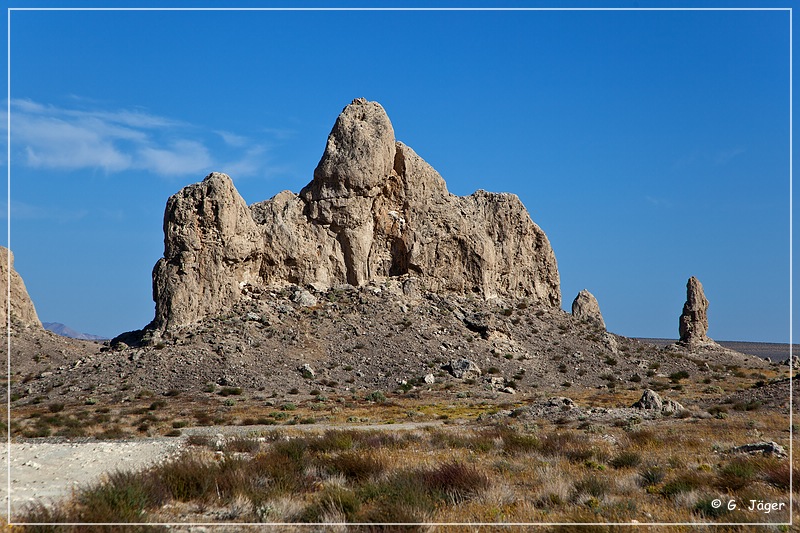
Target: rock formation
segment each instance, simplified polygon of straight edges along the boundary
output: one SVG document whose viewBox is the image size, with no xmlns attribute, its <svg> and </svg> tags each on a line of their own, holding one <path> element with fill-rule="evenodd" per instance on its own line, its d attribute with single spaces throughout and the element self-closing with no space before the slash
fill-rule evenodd
<svg viewBox="0 0 800 533">
<path fill-rule="evenodd" d="M 697 278 L 691 276 L 687 283 L 687 299 L 684 305 L 682 313 L 679 320 L 679 325 L 680 343 L 689 346 L 696 346 L 713 342 L 707 337 L 708 323 L 707 312 L 709 303 L 704 294 L 703 287 Z"/>
<path fill-rule="evenodd" d="M 684 409 L 681 404 L 673 400 L 667 399 L 663 399 L 654 391 L 650 389 L 645 389 L 640 399 L 632 405 L 633 408 L 656 411 L 665 414 L 672 414 L 680 411 Z"/>
<path fill-rule="evenodd" d="M 10 297 L 8 302 L 4 294 L 1 298 L 0 317 L 2 321 L 0 327 L 4 332 L 10 312 L 12 328 L 16 326 L 26 327 L 33 327 L 41 329 L 42 325 L 38 317 L 33 304 L 28 294 L 22 279 L 13 267 L 13 253 L 5 247 L 0 247 L 0 277 L 2 281 L 0 285 L 4 293 L 10 281 Z"/>
<path fill-rule="evenodd" d="M 248 207 L 226 174 L 212 173 L 202 182 L 184 188 L 168 200 L 164 219 L 165 251 L 153 270 L 153 293 L 157 313 L 149 329 L 160 331 L 187 325 L 232 305 L 251 287 L 298 285 L 323 289 L 346 283 L 356 286 L 393 277 L 409 275 L 417 278 L 421 289 L 470 293 L 485 297 L 525 297 L 537 305 L 558 308 L 561 302 L 558 270 L 554 253 L 543 231 L 533 221 L 516 195 L 479 191 L 465 198 L 450 194 L 439 174 L 410 148 L 395 140 L 393 128 L 382 106 L 357 98 L 338 116 L 312 180 L 298 195 L 288 191 Z"/>
<path fill-rule="evenodd" d="M 572 304 L 572 315 L 577 318 L 587 320 L 596 323 L 604 329 L 606 328 L 600 309 L 599 305 L 595 297 L 588 290 L 584 289 L 579 292 Z"/>
</svg>

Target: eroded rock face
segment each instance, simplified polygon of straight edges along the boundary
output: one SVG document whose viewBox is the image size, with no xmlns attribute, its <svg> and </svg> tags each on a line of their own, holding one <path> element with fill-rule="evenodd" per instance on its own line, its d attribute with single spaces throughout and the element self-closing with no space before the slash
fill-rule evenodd
<svg viewBox="0 0 800 533">
<path fill-rule="evenodd" d="M 476 294 L 488 298 L 499 296 L 526 297 L 538 305 L 559 308 L 561 301 L 559 278 L 555 256 L 544 232 L 532 220 L 516 195 L 481 191 L 462 198 L 449 193 L 442 177 L 410 148 L 395 140 L 391 123 L 380 104 L 356 98 L 338 117 L 311 182 L 298 194 L 287 191 L 248 207 L 226 174 L 212 173 L 201 183 L 190 185 L 169 199 L 164 219 L 165 253 L 154 268 L 153 281 L 156 316 L 150 327 L 159 331 L 187 325 L 230 306 L 251 286 L 314 286 L 317 290 L 346 283 L 355 286 L 396 276 L 414 277 L 418 289 Z"/>
<path fill-rule="evenodd" d="M 708 317 L 707 312 L 709 303 L 704 294 L 703 287 L 697 278 L 693 276 L 687 281 L 687 299 L 684 305 L 682 313 L 679 320 L 679 325 L 680 343 L 691 346 L 705 344 L 711 342 L 707 336 L 708 324 Z"/>
<path fill-rule="evenodd" d="M 13 267 L 14 256 L 12 252 L 6 248 L 0 246 L 0 286 L 4 291 L 8 284 L 10 275 L 10 301 L 6 301 L 5 295 L 1 297 L 0 314 L 0 327 L 4 332 L 10 312 L 12 327 L 33 327 L 41 330 L 42 326 L 22 279 Z M 9 258 L 11 267 L 9 271 Z"/>
<path fill-rule="evenodd" d="M 588 290 L 584 289 L 579 292 L 572 304 L 572 315 L 577 318 L 594 322 L 604 329 L 606 328 L 603 317 L 601 313 L 599 305 L 595 297 Z"/>
</svg>

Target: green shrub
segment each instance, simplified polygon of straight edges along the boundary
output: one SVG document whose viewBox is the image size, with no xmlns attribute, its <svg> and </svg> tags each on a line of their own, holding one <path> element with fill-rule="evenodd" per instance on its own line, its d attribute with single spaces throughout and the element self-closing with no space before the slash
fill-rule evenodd
<svg viewBox="0 0 800 533">
<path fill-rule="evenodd" d="M 343 451 L 353 449 L 355 441 L 353 432 L 344 430 L 327 430 L 324 434 L 319 437 L 312 439 L 308 439 L 308 447 L 310 451 L 327 453 L 325 452 Z"/>
<path fill-rule="evenodd" d="M 227 441 L 224 447 L 224 451 L 229 452 L 234 452 L 254 454 L 258 452 L 260 448 L 260 443 L 256 438 L 237 437 Z"/>
<path fill-rule="evenodd" d="M 611 466 L 618 469 L 625 468 L 632 468 L 638 466 L 641 462 L 641 455 L 634 451 L 622 451 L 609 461 Z"/>
<path fill-rule="evenodd" d="M 706 485 L 705 478 L 697 472 L 688 471 L 681 474 L 677 477 L 666 482 L 661 489 L 661 494 L 666 497 L 670 498 L 681 493 L 691 492 L 692 491 L 703 487 Z"/>
<path fill-rule="evenodd" d="M 575 482 L 573 488 L 575 495 L 584 494 L 588 494 L 596 498 L 602 498 L 608 494 L 611 487 L 609 482 L 606 478 L 593 474 L 591 474 Z"/>
<path fill-rule="evenodd" d="M 639 475 L 640 481 L 643 486 L 653 486 L 657 485 L 663 481 L 665 477 L 665 473 L 662 468 L 656 465 L 650 465 L 640 470 Z"/>
<path fill-rule="evenodd" d="M 680 380 L 689 378 L 690 374 L 686 371 L 685 370 L 681 370 L 670 374 L 669 379 L 675 383 L 679 382 Z"/>
<path fill-rule="evenodd" d="M 718 474 L 715 485 L 721 490 L 734 491 L 738 490 L 750 484 L 756 475 L 756 468 L 752 460 L 744 459 L 735 459 L 722 468 Z"/>
<path fill-rule="evenodd" d="M 694 507 L 694 512 L 704 518 L 708 518 L 712 519 L 719 518 L 730 512 L 724 502 L 721 506 L 717 507 L 714 505 L 712 497 L 704 497 L 697 502 Z"/>
<path fill-rule="evenodd" d="M 425 487 L 440 499 L 458 504 L 478 495 L 490 487 L 490 481 L 488 476 L 472 466 L 459 462 L 449 462 L 432 469 L 422 469 L 414 472 L 414 477 Z"/>
<path fill-rule="evenodd" d="M 351 480 L 363 481 L 373 476 L 381 475 L 387 467 L 386 461 L 379 456 L 369 452 L 365 453 L 360 451 L 347 451 L 324 460 L 323 465 L 330 473 L 340 474 Z"/>
<path fill-rule="evenodd" d="M 112 522 L 135 522 L 148 521 L 144 510 L 160 505 L 166 501 L 168 495 L 150 472 L 138 473 L 116 471 L 109 475 L 106 482 L 97 484 L 81 490 L 77 493 L 78 512 L 77 521 L 93 523 Z"/>
<path fill-rule="evenodd" d="M 158 467 L 158 477 L 168 493 L 174 499 L 181 501 L 188 501 L 205 499 L 215 492 L 215 478 L 219 468 L 216 464 L 207 462 L 191 454 L 185 453 L 172 460 Z"/>
<path fill-rule="evenodd" d="M 319 522 L 325 519 L 329 513 L 341 513 L 347 521 L 356 521 L 356 513 L 361 509 L 361 502 L 355 492 L 346 488 L 333 486 L 335 487 L 327 487 L 316 497 L 316 501 L 305 509 L 297 518 L 299 522 L 310 523 Z"/>
<path fill-rule="evenodd" d="M 379 403 L 383 403 L 387 401 L 385 394 L 381 391 L 377 390 L 367 395 L 365 399 L 368 401 Z"/>
</svg>

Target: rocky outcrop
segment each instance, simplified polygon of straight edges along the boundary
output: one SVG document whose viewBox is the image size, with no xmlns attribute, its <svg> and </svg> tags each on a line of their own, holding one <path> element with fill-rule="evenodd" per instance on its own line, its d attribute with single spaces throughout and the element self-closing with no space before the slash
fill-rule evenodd
<svg viewBox="0 0 800 533">
<path fill-rule="evenodd" d="M 679 330 L 680 338 L 679 343 L 689 346 L 697 346 L 713 342 L 707 337 L 708 323 L 708 316 L 707 314 L 709 303 L 704 294 L 703 287 L 697 278 L 691 276 L 687 283 L 687 299 L 684 305 L 682 313 L 679 320 Z"/>
<path fill-rule="evenodd" d="M 451 195 L 440 175 L 407 146 L 395 140 L 393 128 L 382 106 L 359 98 L 346 107 L 336 121 L 312 181 L 298 194 L 287 191 L 248 207 L 226 174 L 212 173 L 203 182 L 186 187 L 168 200 L 164 221 L 165 251 L 153 270 L 153 292 L 157 313 L 149 329 L 160 331 L 187 325 L 231 306 L 254 286 L 268 287 L 294 285 L 323 289 L 346 283 L 355 286 L 392 277 L 413 277 L 421 290 L 472 293 L 484 297 L 523 297 L 540 306 L 560 308 L 561 298 L 556 258 L 544 232 L 532 220 L 516 195 L 479 191 L 465 198 Z"/>
<path fill-rule="evenodd" d="M 10 293 L 8 302 L 4 294 L 0 299 L 3 303 L 0 307 L 0 327 L 4 332 L 8 321 L 8 317 L 10 313 L 12 327 L 33 327 L 41 330 L 42 326 L 22 279 L 13 267 L 13 253 L 5 247 L 0 247 L 0 286 L 4 292 L 9 283 L 10 277 Z"/>
<path fill-rule="evenodd" d="M 476 379 L 481 376 L 482 373 L 478 365 L 471 361 L 463 358 L 461 359 L 455 359 L 450 361 L 444 368 L 454 377 L 458 379 Z"/>
<path fill-rule="evenodd" d="M 788 455 L 784 447 L 772 441 L 763 441 L 761 442 L 745 444 L 740 446 L 734 447 L 729 451 L 732 453 L 738 453 L 754 455 L 759 454 L 766 456 L 773 456 L 781 458 L 787 457 Z"/>
<path fill-rule="evenodd" d="M 572 315 L 577 318 L 592 322 L 605 329 L 605 323 L 598 303 L 595 297 L 588 290 L 584 289 L 579 292 L 572 304 Z"/>
<path fill-rule="evenodd" d="M 683 406 L 678 402 L 668 399 L 663 399 L 654 391 L 650 389 L 645 389 L 640 399 L 631 406 L 634 408 L 659 412 L 663 414 L 672 414 L 683 410 Z"/>
</svg>

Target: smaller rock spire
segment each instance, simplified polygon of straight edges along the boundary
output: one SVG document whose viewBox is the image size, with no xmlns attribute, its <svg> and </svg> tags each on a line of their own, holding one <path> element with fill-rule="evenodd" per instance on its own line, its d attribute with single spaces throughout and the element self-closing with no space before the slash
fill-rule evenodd
<svg viewBox="0 0 800 533">
<path fill-rule="evenodd" d="M 602 314 L 597 300 L 593 294 L 585 289 L 579 292 L 572 304 L 572 315 L 577 318 L 584 319 L 599 325 L 604 329 L 606 328 Z"/>
<path fill-rule="evenodd" d="M 707 338 L 708 322 L 707 312 L 709 303 L 704 294 L 703 287 L 699 280 L 693 276 L 687 281 L 687 299 L 684 305 L 682 313 L 679 320 L 679 325 L 680 343 L 692 346 L 695 345 L 709 343 L 711 339 Z"/>
</svg>

